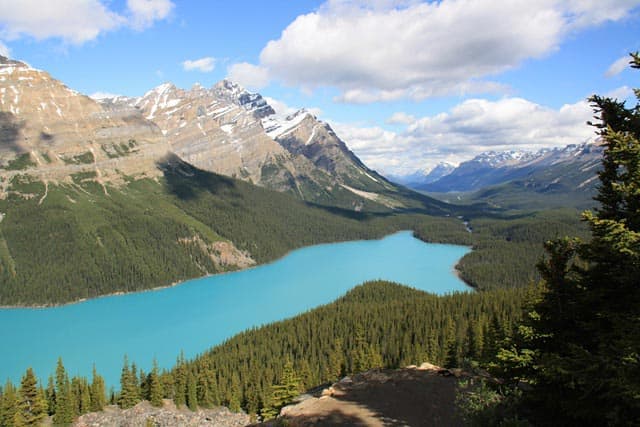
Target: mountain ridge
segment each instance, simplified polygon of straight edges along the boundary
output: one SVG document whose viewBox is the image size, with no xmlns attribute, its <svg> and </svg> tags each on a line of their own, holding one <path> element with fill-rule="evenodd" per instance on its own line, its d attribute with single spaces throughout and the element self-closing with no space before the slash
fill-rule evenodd
<svg viewBox="0 0 640 427">
<path fill-rule="evenodd" d="M 571 144 L 564 147 L 540 150 L 536 152 L 514 151 L 498 152 L 494 151 L 483 153 L 461 164 L 447 175 L 434 182 L 412 186 L 414 189 L 434 193 L 483 191 L 501 185 L 516 185 L 527 191 L 534 191 L 538 193 L 557 193 L 565 191 L 591 196 L 595 190 L 595 185 L 604 147 L 596 142 L 587 142 L 579 144 Z"/>
</svg>

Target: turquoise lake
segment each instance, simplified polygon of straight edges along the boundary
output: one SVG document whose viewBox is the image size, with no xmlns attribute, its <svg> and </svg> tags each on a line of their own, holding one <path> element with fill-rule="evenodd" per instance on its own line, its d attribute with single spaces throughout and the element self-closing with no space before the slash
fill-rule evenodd
<svg viewBox="0 0 640 427">
<path fill-rule="evenodd" d="M 155 356 L 161 367 L 171 368 L 181 350 L 190 358 L 248 328 L 293 316 L 322 304 L 329 303 L 364 281 L 380 279 L 395 281 L 423 290 L 440 294 L 470 289 L 454 275 L 454 265 L 471 249 L 459 246 L 423 243 L 407 231 L 394 234 L 379 240 L 326 244 L 299 249 L 272 263 L 247 270 L 191 280 L 174 287 L 132 294 L 105 297 L 60 307 L 37 309 L 0 309 L 0 341 L 4 345 L 0 352 L 0 382 L 8 378 L 17 383 L 28 366 L 33 367 L 37 375 L 44 380 L 54 372 L 57 358 L 62 357 L 69 374 L 90 376 L 93 363 L 109 385 L 118 386 L 124 354 L 148 373 Z"/>
</svg>

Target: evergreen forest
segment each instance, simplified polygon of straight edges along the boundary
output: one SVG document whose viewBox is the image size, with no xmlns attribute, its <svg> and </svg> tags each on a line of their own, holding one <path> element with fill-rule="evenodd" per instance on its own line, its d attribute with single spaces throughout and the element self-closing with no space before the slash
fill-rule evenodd
<svg viewBox="0 0 640 427">
<path fill-rule="evenodd" d="M 300 246 L 328 241 L 377 237 L 399 229 L 410 229 L 424 241 L 470 244 L 475 249 L 459 263 L 460 275 L 478 291 L 436 296 L 390 282 L 370 282 L 358 286 L 334 302 L 295 317 L 241 333 L 190 361 L 179 355 L 173 369 L 144 372 L 124 357 L 120 389 L 107 391 L 97 369 L 91 378 L 69 377 L 61 359 L 45 384 L 29 367 L 18 385 L 7 382 L 0 390 L 0 426 L 37 425 L 49 415 L 58 426 L 68 424 L 79 414 L 102 409 L 108 402 L 127 409 L 143 399 L 160 406 L 164 397 L 192 409 L 222 405 L 270 420 L 298 393 L 353 373 L 378 367 L 393 368 L 424 362 L 491 373 L 493 379 L 460 395 L 460 407 L 470 425 L 568 425 L 638 425 L 640 410 L 640 103 L 632 107 L 603 96 L 589 98 L 596 112 L 595 126 L 605 148 L 595 209 L 582 214 L 568 209 L 502 214 L 469 207 L 439 213 L 424 211 L 354 213 L 305 203 L 234 180 L 192 169 L 186 174 L 168 169 L 163 179 L 134 181 L 122 190 L 110 189 L 110 204 L 102 202 L 105 189 L 79 176 L 76 185 L 51 188 L 40 209 L 32 209 L 44 189 L 39 182 L 16 182 L 17 189 L 37 195 L 0 208 L 15 209 L 22 221 L 1 223 L 0 254 L 3 284 L 1 304 L 61 302 L 122 289 L 129 291 L 217 271 L 204 255 L 177 243 L 181 237 L 197 235 L 208 242 L 229 239 L 259 262 L 266 262 Z M 51 253 L 51 237 L 56 237 L 67 261 Z M 149 253 L 134 250 L 139 241 L 152 247 Z M 35 266 L 39 262 L 51 269 L 47 278 Z M 640 69 L 640 56 L 632 54 L 631 67 Z"/>
</svg>

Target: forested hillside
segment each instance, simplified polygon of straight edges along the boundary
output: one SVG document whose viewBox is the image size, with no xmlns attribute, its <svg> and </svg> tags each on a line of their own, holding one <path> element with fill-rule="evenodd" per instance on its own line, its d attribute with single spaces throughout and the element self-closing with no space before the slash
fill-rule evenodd
<svg viewBox="0 0 640 427">
<path fill-rule="evenodd" d="M 0 228 L 0 305 L 25 305 L 59 303 L 121 291 L 134 291 L 167 285 L 186 279 L 273 260 L 298 247 L 319 243 L 378 237 L 402 229 L 414 229 L 430 220 L 429 216 L 386 212 L 355 212 L 309 205 L 290 195 L 274 192 L 237 180 L 203 171 L 178 160 L 161 165 L 164 171 L 163 178 L 133 180 L 124 186 L 101 185 L 94 174 L 81 173 L 74 175 L 72 184 L 51 184 L 18 175 L 13 178 L 8 197 L 0 202 L 3 217 Z M 222 262 L 221 251 L 237 262 Z"/>
<path fill-rule="evenodd" d="M 173 370 L 161 373 L 156 367 L 149 373 L 139 372 L 132 362 L 125 360 L 118 395 L 105 396 L 103 382 L 97 372 L 92 380 L 81 378 L 69 378 L 61 363 L 58 367 L 56 377 L 46 389 L 41 391 L 39 399 L 49 402 L 41 406 L 60 420 L 64 420 L 104 405 L 108 399 L 124 407 L 130 407 L 143 398 L 157 405 L 163 396 L 191 408 L 225 405 L 234 410 L 242 409 L 254 414 L 260 413 L 268 417 L 291 397 L 309 387 L 335 380 L 344 375 L 376 367 L 398 367 L 425 361 L 454 367 L 475 360 L 488 360 L 495 353 L 497 344 L 512 333 L 513 328 L 520 316 L 522 303 L 529 298 L 534 289 L 497 290 L 480 293 L 461 293 L 445 296 L 437 296 L 388 282 L 371 282 L 357 287 L 336 301 L 293 318 L 244 332 L 215 347 L 191 362 L 179 357 Z M 19 391 L 8 383 L 4 388 L 0 413 L 0 420 L 5 419 L 9 411 L 23 410 L 16 403 L 26 391 Z"/>
</svg>

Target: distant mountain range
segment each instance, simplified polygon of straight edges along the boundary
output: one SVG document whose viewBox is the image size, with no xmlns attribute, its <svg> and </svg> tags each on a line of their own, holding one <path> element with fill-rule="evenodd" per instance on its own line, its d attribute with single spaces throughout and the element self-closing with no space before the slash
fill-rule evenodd
<svg viewBox="0 0 640 427">
<path fill-rule="evenodd" d="M 570 144 L 564 148 L 544 149 L 536 152 L 516 151 L 497 152 L 493 151 L 481 154 L 442 174 L 443 168 L 436 167 L 430 174 L 424 175 L 422 180 L 416 180 L 414 175 L 404 178 L 406 185 L 419 191 L 434 193 L 473 193 L 462 199 L 491 203 L 498 207 L 513 205 L 532 207 L 541 204 L 545 206 L 589 206 L 597 184 L 597 173 L 600 167 L 604 147 L 596 143 Z M 429 179 L 433 174 L 441 176 L 434 180 Z M 442 198 L 452 201 L 452 196 Z M 458 195 L 454 199 L 461 199 Z"/>
<path fill-rule="evenodd" d="M 437 181 L 455 170 L 456 166 L 450 163 L 444 162 L 439 162 L 433 169 L 427 170 L 420 170 L 408 175 L 389 175 L 389 179 L 394 182 L 404 185 L 410 188 L 419 188 L 423 186 Z"/>
</svg>

